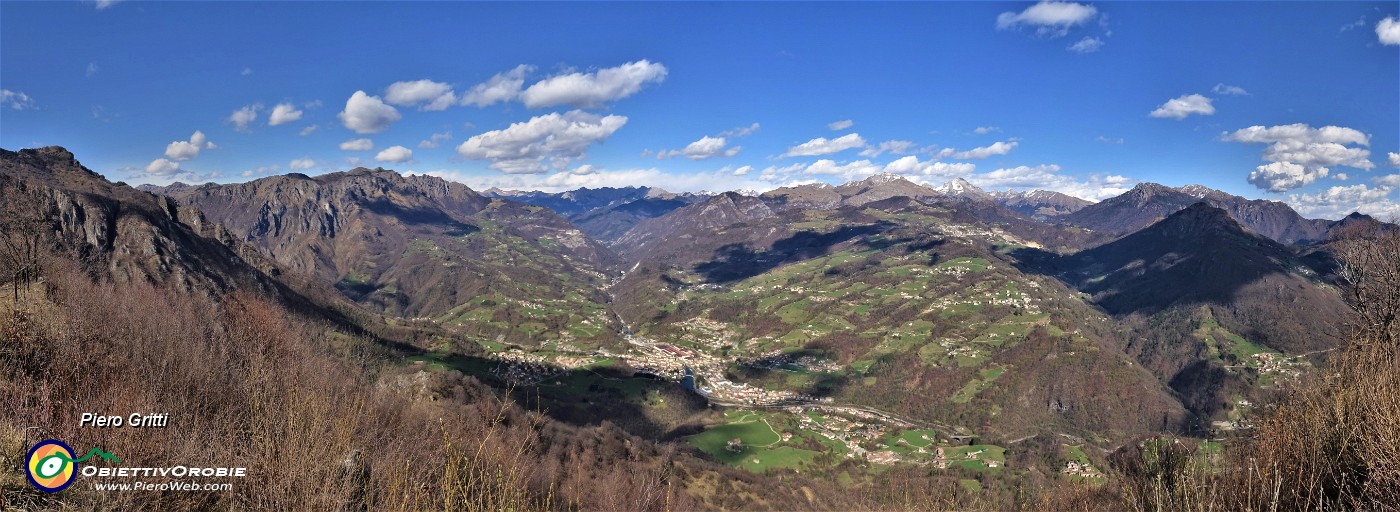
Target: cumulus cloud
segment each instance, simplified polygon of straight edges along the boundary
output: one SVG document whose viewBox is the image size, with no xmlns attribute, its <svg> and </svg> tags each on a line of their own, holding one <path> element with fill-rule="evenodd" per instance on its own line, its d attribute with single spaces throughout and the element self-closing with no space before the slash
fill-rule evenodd
<svg viewBox="0 0 1400 512">
<path fill-rule="evenodd" d="M 1377 179 L 1374 187 L 1363 184 L 1347 186 L 1335 186 L 1313 194 L 1291 194 L 1287 202 L 1304 216 L 1332 219 L 1338 219 L 1354 212 L 1358 212 L 1380 218 L 1384 220 L 1400 217 L 1400 205 L 1394 199 L 1395 184 L 1400 183 L 1400 175 L 1392 175 Z"/>
<path fill-rule="evenodd" d="M 657 157 L 659 159 L 681 156 L 693 160 L 699 160 L 717 157 L 732 157 L 737 155 L 742 147 L 726 147 L 728 141 L 723 137 L 715 137 L 705 136 L 700 139 L 689 144 L 682 150 L 659 151 Z"/>
<path fill-rule="evenodd" d="M 169 178 L 181 173 L 179 163 L 164 158 L 160 158 L 152 161 L 145 169 L 146 174 L 156 177 L 163 178 Z"/>
<path fill-rule="evenodd" d="M 977 147 L 964 151 L 957 151 L 951 148 L 944 148 L 935 155 L 940 158 L 951 158 L 964 160 L 973 159 L 984 159 L 994 156 L 1004 155 L 1009 153 L 1019 145 L 1018 139 L 1013 138 L 1006 141 L 999 141 L 987 146 L 981 147 Z"/>
<path fill-rule="evenodd" d="M 1180 120 L 1192 115 L 1212 115 L 1216 112 L 1212 104 L 1212 99 L 1199 94 L 1190 94 L 1171 99 L 1152 111 L 1149 115 L 1155 118 L 1170 118 Z"/>
<path fill-rule="evenodd" d="M 1331 167 L 1344 166 L 1368 170 L 1374 168 L 1368 148 L 1348 146 L 1369 146 L 1369 136 L 1355 129 L 1333 126 L 1317 128 L 1301 123 L 1268 127 L 1254 126 L 1222 134 L 1221 140 L 1244 143 L 1263 143 L 1268 145 L 1261 158 L 1270 163 L 1258 166 L 1249 176 L 1249 182 L 1262 189 L 1272 192 L 1284 192 L 1304 186 L 1328 175 Z"/>
<path fill-rule="evenodd" d="M 304 137 L 318 130 L 320 125 L 311 125 L 303 128 L 299 131 L 299 135 Z"/>
<path fill-rule="evenodd" d="M 434 133 L 429 138 L 418 143 L 418 148 L 429 149 L 438 148 L 441 142 L 451 139 L 452 135 L 451 132 L 445 132 L 443 133 Z"/>
<path fill-rule="evenodd" d="M 303 112 L 290 103 L 282 103 L 276 105 L 270 113 L 268 123 L 269 126 L 275 126 L 301 120 Z"/>
<path fill-rule="evenodd" d="M 235 130 L 242 132 L 248 132 L 248 126 L 257 120 L 258 112 L 264 107 L 260 104 L 246 105 L 232 112 L 227 121 L 235 126 Z"/>
<path fill-rule="evenodd" d="M 1093 53 L 1101 49 L 1105 43 L 1102 39 L 1087 36 L 1066 47 L 1069 51 L 1082 54 Z"/>
<path fill-rule="evenodd" d="M 473 105 L 479 107 L 484 107 L 500 102 L 512 101 L 519 97 L 524 83 L 524 76 L 532 71 L 535 67 L 522 64 L 508 71 L 495 75 L 485 82 L 477 85 L 461 96 L 461 104 L 466 105 Z"/>
<path fill-rule="evenodd" d="M 911 151 L 916 145 L 914 142 L 901 140 L 882 141 L 878 146 L 867 147 L 859 153 L 860 156 L 869 157 L 876 157 L 886 152 L 889 152 L 896 155 L 900 155 Z"/>
<path fill-rule="evenodd" d="M 1212 89 L 1213 93 L 1221 95 L 1240 96 L 1246 96 L 1250 94 L 1247 91 L 1241 87 L 1221 83 L 1217 83 Z"/>
<path fill-rule="evenodd" d="M 308 158 L 302 158 L 300 159 L 296 159 L 289 162 L 289 168 L 293 170 L 308 170 L 316 167 L 317 163 L 312 159 Z"/>
<path fill-rule="evenodd" d="M 831 154 L 850 149 L 866 147 L 866 141 L 857 133 L 852 133 L 833 139 L 827 139 L 822 136 L 790 148 L 784 155 L 789 157 L 796 156 L 817 156 Z"/>
<path fill-rule="evenodd" d="M 348 140 L 339 144 L 339 149 L 343 151 L 368 151 L 373 149 L 373 143 L 371 139 L 365 138 Z"/>
<path fill-rule="evenodd" d="M 401 114 L 393 107 L 385 103 L 378 96 L 371 96 L 362 91 L 357 91 L 347 100 L 345 108 L 338 116 L 346 128 L 361 134 L 373 134 L 382 132 L 394 122 L 401 118 Z"/>
<path fill-rule="evenodd" d="M 457 102 L 457 97 L 449 84 L 423 79 L 423 80 L 395 82 L 386 88 L 384 99 L 387 103 L 402 106 L 412 106 L 422 104 L 419 108 L 425 111 L 439 111 L 444 110 Z"/>
<path fill-rule="evenodd" d="M 760 130 L 760 124 L 755 121 L 752 125 L 745 127 L 740 127 L 718 133 L 720 137 L 745 137 Z"/>
<path fill-rule="evenodd" d="M 853 126 L 854 123 L 853 120 L 847 119 L 845 120 L 841 120 L 830 123 L 826 126 L 831 130 L 838 131 L 847 129 Z"/>
<path fill-rule="evenodd" d="M 463 183 L 474 189 L 481 190 L 493 187 L 510 190 L 535 190 L 547 192 L 560 192 L 585 187 L 591 188 L 636 186 L 642 184 L 676 192 L 745 190 L 762 191 L 770 190 L 782 185 L 758 179 L 748 175 L 736 175 L 730 168 L 701 172 L 673 173 L 654 168 L 615 170 L 600 170 L 591 168 L 585 173 L 580 173 L 576 170 L 564 170 L 548 174 L 475 176 L 449 170 L 430 171 L 425 174 Z"/>
<path fill-rule="evenodd" d="M 457 147 L 458 154 L 469 159 L 491 161 L 490 168 L 511 174 L 535 174 L 563 168 L 573 161 L 582 158 L 590 145 L 604 141 L 627 122 L 627 117 L 618 115 L 603 116 L 575 110 L 564 114 L 554 113 L 534 117 L 524 122 L 514 123 L 505 129 L 489 131 L 469 138 Z"/>
<path fill-rule="evenodd" d="M 984 135 L 988 134 L 1002 131 L 1000 127 L 994 126 L 981 126 L 974 129 L 973 133 L 980 135 Z"/>
<path fill-rule="evenodd" d="M 412 151 L 404 146 L 392 146 L 381 151 L 376 155 L 375 160 L 379 162 L 394 163 L 403 163 L 412 160 Z"/>
<path fill-rule="evenodd" d="M 1389 163 L 1393 167 L 1400 167 L 1400 153 L 1390 152 L 1387 154 Z"/>
<path fill-rule="evenodd" d="M 0 89 L 0 106 L 7 106 L 15 110 L 35 109 L 36 104 L 32 98 L 23 92 Z"/>
<path fill-rule="evenodd" d="M 1030 27 L 1035 29 L 1038 35 L 1050 37 L 1063 37 L 1071 27 L 1084 24 L 1095 18 L 1098 12 L 1094 6 L 1069 2 L 1046 1 L 1035 4 L 1020 12 L 1003 12 L 997 17 L 996 24 L 999 30 L 1017 29 L 1023 27 Z"/>
<path fill-rule="evenodd" d="M 1379 41 L 1384 45 L 1400 45 L 1400 21 L 1393 17 L 1388 16 L 1376 24 L 1375 31 Z"/>
<path fill-rule="evenodd" d="M 981 188 L 988 189 L 1049 190 L 1088 200 L 1096 201 L 1119 195 L 1129 190 L 1136 180 L 1120 175 L 1091 175 L 1085 178 L 1077 178 L 1060 173 L 1061 166 L 1054 164 L 1042 164 L 1033 166 L 1019 166 L 1008 168 L 1001 168 L 988 172 L 967 176 L 966 180 Z"/>
<path fill-rule="evenodd" d="M 608 102 L 624 98 L 636 93 L 647 83 L 663 81 L 668 71 L 664 65 L 646 60 L 640 60 L 615 67 L 602 69 L 592 73 L 570 73 L 553 76 L 535 83 L 521 93 L 520 98 L 527 107 L 536 108 L 565 105 L 581 108 L 597 108 Z"/>
<path fill-rule="evenodd" d="M 212 149 L 217 147 L 213 142 L 208 140 L 202 132 L 197 130 L 193 134 L 188 141 L 174 141 L 168 144 L 164 154 L 166 158 L 172 161 L 186 161 L 198 157 L 202 149 Z"/>
</svg>

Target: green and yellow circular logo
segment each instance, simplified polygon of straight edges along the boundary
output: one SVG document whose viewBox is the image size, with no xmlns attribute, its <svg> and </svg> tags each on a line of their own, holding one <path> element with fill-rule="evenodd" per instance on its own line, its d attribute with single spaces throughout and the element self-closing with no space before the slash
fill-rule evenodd
<svg viewBox="0 0 1400 512">
<path fill-rule="evenodd" d="M 50 439 L 36 444 L 31 450 L 26 461 L 26 468 L 28 479 L 32 485 L 41 490 L 50 493 L 55 493 L 63 490 L 73 483 L 77 469 L 74 454 L 71 447 L 61 441 Z"/>
</svg>

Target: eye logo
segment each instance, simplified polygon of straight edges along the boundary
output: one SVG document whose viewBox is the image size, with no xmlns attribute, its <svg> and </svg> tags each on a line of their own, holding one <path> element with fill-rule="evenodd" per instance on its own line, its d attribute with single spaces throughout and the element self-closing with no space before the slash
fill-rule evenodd
<svg viewBox="0 0 1400 512">
<path fill-rule="evenodd" d="M 76 467 L 73 451 L 69 446 L 61 441 L 50 439 L 36 444 L 29 453 L 26 463 L 27 476 L 30 482 L 37 488 L 48 493 L 55 493 L 63 490 L 73 483 Z"/>
</svg>

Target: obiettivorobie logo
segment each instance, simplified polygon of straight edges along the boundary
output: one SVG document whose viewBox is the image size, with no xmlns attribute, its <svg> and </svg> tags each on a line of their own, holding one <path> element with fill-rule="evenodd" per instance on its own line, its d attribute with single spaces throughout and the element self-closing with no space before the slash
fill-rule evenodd
<svg viewBox="0 0 1400 512">
<path fill-rule="evenodd" d="M 26 461 L 26 472 L 29 482 L 37 488 L 48 493 L 58 493 L 72 484 L 78 471 L 78 464 L 97 456 L 109 462 L 120 463 L 121 461 L 112 454 L 98 448 L 94 448 L 81 458 L 74 458 L 74 452 L 70 446 L 59 440 L 49 439 L 37 443 L 30 451 Z"/>
</svg>

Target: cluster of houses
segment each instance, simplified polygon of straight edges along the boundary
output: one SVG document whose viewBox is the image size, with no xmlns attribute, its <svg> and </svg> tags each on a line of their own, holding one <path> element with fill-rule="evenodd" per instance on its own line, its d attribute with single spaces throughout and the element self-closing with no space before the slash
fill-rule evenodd
<svg viewBox="0 0 1400 512">
<path fill-rule="evenodd" d="M 1098 470 L 1088 463 L 1083 463 L 1075 461 L 1068 461 L 1062 473 L 1067 475 L 1094 478 L 1099 478 L 1103 476 Z"/>
<path fill-rule="evenodd" d="M 548 378 L 563 371 L 546 357 L 541 355 L 524 352 L 518 349 L 511 350 L 492 354 L 500 362 L 492 371 L 492 373 L 512 384 L 523 385 L 533 384 Z"/>
</svg>

